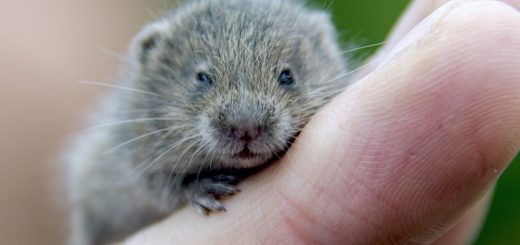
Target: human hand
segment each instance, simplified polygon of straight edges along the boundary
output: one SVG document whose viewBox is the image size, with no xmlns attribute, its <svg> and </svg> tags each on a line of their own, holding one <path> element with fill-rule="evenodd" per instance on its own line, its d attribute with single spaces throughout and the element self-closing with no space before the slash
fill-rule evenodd
<svg viewBox="0 0 520 245">
<path fill-rule="evenodd" d="M 184 209 L 130 238 L 126 244 L 348 244 L 425 243 L 459 244 L 471 241 L 486 211 L 487 193 L 520 148 L 520 26 L 519 1 L 458 1 L 449 3 L 433 12 L 443 1 L 417 0 L 411 7 L 384 48 L 376 55 L 366 76 L 351 86 L 314 117 L 282 160 L 242 184 L 244 192 L 225 201 L 228 213 L 216 213 L 203 218 L 191 209 Z M 431 13 L 429 17 L 408 33 L 425 16 Z"/>
</svg>

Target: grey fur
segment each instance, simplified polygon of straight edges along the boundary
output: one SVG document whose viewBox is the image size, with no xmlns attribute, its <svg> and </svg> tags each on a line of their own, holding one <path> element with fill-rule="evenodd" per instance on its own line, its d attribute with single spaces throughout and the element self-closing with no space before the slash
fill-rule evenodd
<svg viewBox="0 0 520 245">
<path fill-rule="evenodd" d="M 299 1 L 259 0 L 199 0 L 185 3 L 167 16 L 145 27 L 133 41 L 124 73 L 119 85 L 133 90 L 117 90 L 110 94 L 102 104 L 102 109 L 95 116 L 94 125 L 110 122 L 121 122 L 97 127 L 80 137 L 70 156 L 70 197 L 73 210 L 73 234 L 71 243 L 79 245 L 100 244 L 120 240 L 139 229 L 170 214 L 184 204 L 189 203 L 204 212 L 225 210 L 216 197 L 237 193 L 235 176 L 228 174 L 203 175 L 208 171 L 250 168 L 261 165 L 285 152 L 296 135 L 315 112 L 341 90 L 347 83 L 343 77 L 347 70 L 336 41 L 335 31 L 327 13 L 306 8 Z M 260 125 L 261 134 L 245 146 L 228 135 L 234 124 L 245 125 Z M 295 80 L 294 84 L 283 86 L 276 81 L 282 69 L 290 69 Z M 199 72 L 210 74 L 212 84 L 204 84 L 196 79 Z M 255 153 L 254 157 L 236 157 L 244 149 Z"/>
</svg>

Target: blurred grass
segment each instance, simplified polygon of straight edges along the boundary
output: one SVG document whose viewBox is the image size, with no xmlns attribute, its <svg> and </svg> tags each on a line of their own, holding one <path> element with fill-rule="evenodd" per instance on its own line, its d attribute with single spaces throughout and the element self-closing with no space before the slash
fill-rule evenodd
<svg viewBox="0 0 520 245">
<path fill-rule="evenodd" d="M 327 8 L 330 6 L 333 17 L 340 34 L 343 43 L 347 44 L 354 40 L 354 42 L 363 45 L 373 44 L 383 41 L 399 16 L 408 4 L 410 0 L 373 0 L 369 1 L 349 0 L 336 1 L 332 0 L 315 0 L 316 7 Z M 520 157 L 517 157 L 513 163 L 504 173 L 498 182 L 494 197 L 488 217 L 485 223 L 479 238 L 475 244 L 479 245 L 496 244 L 504 245 L 511 244 L 520 244 Z M 361 57 L 365 56 L 375 49 L 367 49 L 355 55 Z"/>
</svg>

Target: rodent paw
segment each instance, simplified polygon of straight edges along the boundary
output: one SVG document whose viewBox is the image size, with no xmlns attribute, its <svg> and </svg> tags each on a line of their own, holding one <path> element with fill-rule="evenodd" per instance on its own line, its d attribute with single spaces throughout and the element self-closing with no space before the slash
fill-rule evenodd
<svg viewBox="0 0 520 245">
<path fill-rule="evenodd" d="M 218 200 L 223 197 L 230 196 L 241 191 L 235 186 L 238 182 L 238 178 L 234 176 L 221 174 L 222 175 L 211 176 L 211 177 L 195 180 L 188 185 L 187 189 L 188 199 L 192 206 L 194 206 L 202 215 L 208 215 L 212 211 L 226 211 L 225 207 Z"/>
<path fill-rule="evenodd" d="M 231 175 L 221 174 L 213 176 L 210 178 L 216 182 L 225 183 L 225 184 L 234 185 L 238 184 L 239 180 L 239 178 L 235 176 Z"/>
</svg>

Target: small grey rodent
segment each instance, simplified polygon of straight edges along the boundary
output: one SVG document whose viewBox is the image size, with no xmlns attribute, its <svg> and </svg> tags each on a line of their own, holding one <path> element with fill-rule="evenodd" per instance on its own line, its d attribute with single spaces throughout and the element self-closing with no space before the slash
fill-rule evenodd
<svg viewBox="0 0 520 245">
<path fill-rule="evenodd" d="M 70 196 L 72 208 L 72 244 L 103 244 L 120 240 L 144 226 L 168 215 L 184 204 L 189 204 L 204 212 L 225 210 L 218 199 L 237 192 L 236 183 L 247 171 L 263 165 L 282 155 L 311 116 L 346 85 L 347 68 L 337 43 L 335 30 L 327 13 L 307 8 L 300 1 L 258 0 L 196 0 L 185 3 L 163 18 L 145 27 L 133 41 L 122 78 L 118 85 L 121 89 L 109 94 L 102 104 L 102 110 L 95 115 L 94 129 L 79 139 L 76 146 L 70 153 Z"/>
</svg>

